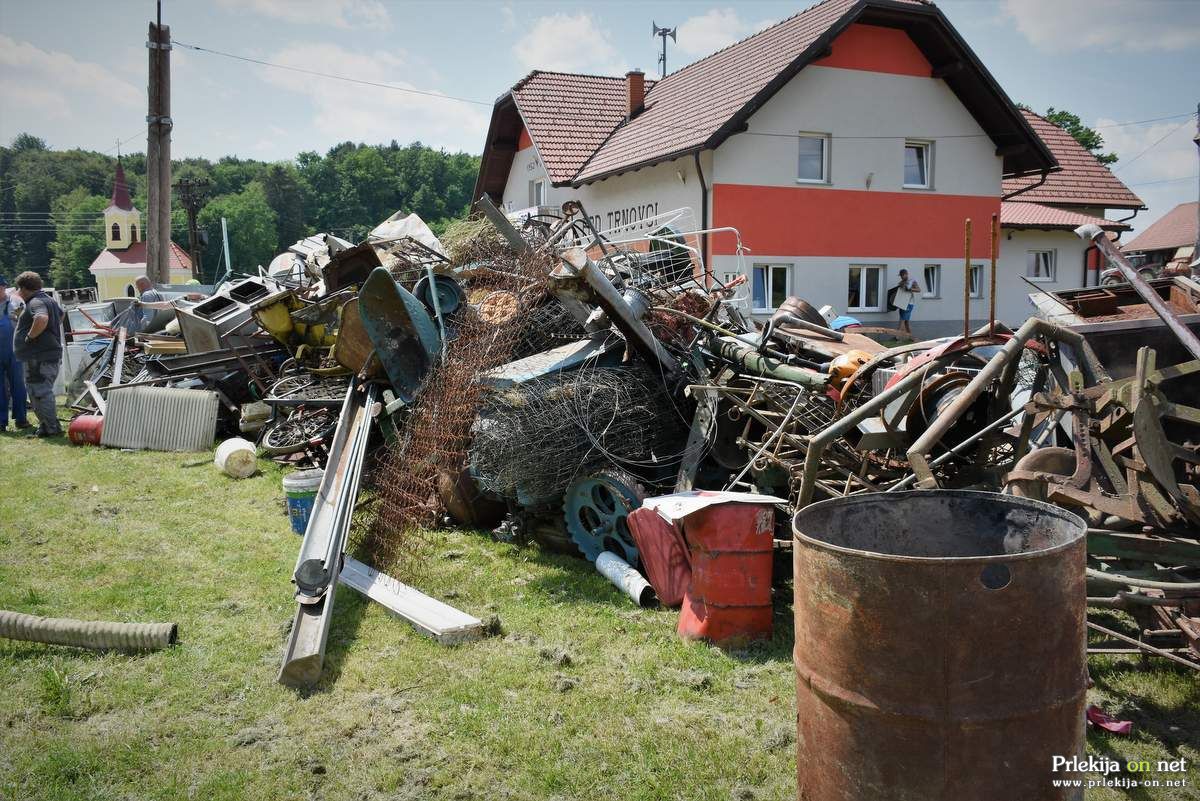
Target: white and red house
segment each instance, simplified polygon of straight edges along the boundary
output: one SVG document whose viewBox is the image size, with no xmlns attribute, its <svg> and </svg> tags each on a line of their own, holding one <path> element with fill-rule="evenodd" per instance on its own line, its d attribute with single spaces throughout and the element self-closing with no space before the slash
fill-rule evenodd
<svg viewBox="0 0 1200 801">
<path fill-rule="evenodd" d="M 721 279 L 748 272 L 751 311 L 766 314 L 790 294 L 871 322 L 896 318 L 884 311 L 887 291 L 905 268 L 925 290 L 913 321 L 918 334 L 961 330 L 964 284 L 971 280 L 971 318 L 982 321 L 988 310 L 989 225 L 994 214 L 1003 222 L 997 294 L 998 317 L 1010 323 L 1022 322 L 1031 310 L 1023 277 L 1031 272 L 1050 289 L 1080 285 L 1085 247 L 1068 229 L 1087 221 L 1118 231 L 1122 226 L 1102 218 L 1109 202 L 1047 194 L 1065 158 L 1036 129 L 1050 123 L 1018 110 L 935 5 L 915 0 L 828 0 L 654 82 L 635 70 L 619 78 L 534 71 L 496 100 L 475 191 L 512 210 L 579 199 L 600 229 L 643 230 L 653 216 L 682 206 L 694 209 L 698 228 L 736 227 L 748 252 L 738 258 L 736 237 L 719 232 L 702 238 L 706 264 Z M 972 270 L 964 262 L 964 224 L 973 220 Z M 1129 191 L 1081 147 L 1074 145 L 1130 196 Z M 1002 203 L 1003 194 L 1026 190 Z"/>
</svg>

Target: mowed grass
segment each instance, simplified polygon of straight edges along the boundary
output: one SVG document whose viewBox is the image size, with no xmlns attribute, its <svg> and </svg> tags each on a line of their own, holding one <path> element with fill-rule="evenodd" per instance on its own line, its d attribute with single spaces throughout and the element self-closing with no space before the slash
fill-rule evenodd
<svg viewBox="0 0 1200 801">
<path fill-rule="evenodd" d="M 466 532 L 431 532 L 419 588 L 480 617 L 499 615 L 500 635 L 454 648 L 441 647 L 345 587 L 339 591 L 323 681 L 315 691 L 297 694 L 274 681 L 295 605 L 289 580 L 299 544 L 283 512 L 280 470 L 266 461 L 259 476 L 237 482 L 218 473 L 205 454 L 129 453 L 0 435 L 0 608 L 42 615 L 101 620 L 179 622 L 181 642 L 171 650 L 137 656 L 101 654 L 0 639 L 0 799 L 794 799 L 794 711 L 789 604 L 778 599 L 774 641 L 736 654 L 677 639 L 673 610 L 639 610 L 584 562 Z M 1089 751 L 1128 758 L 1200 760 L 1200 702 L 1195 675 L 1156 663 L 1147 670 L 1134 659 L 1114 658 L 1093 665 L 1097 700 L 1136 723 L 1133 737 L 1090 734 Z M 1183 791 L 1091 791 L 1088 799 L 1200 799 L 1194 786 Z"/>
</svg>

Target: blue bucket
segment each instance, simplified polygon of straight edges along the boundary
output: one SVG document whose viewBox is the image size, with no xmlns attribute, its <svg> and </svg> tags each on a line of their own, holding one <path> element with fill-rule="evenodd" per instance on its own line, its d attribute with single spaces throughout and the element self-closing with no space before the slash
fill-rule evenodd
<svg viewBox="0 0 1200 801">
<path fill-rule="evenodd" d="M 304 536 L 318 491 L 323 478 L 323 469 L 312 469 L 295 472 L 284 477 L 282 483 L 286 499 L 288 514 L 294 534 Z"/>
</svg>

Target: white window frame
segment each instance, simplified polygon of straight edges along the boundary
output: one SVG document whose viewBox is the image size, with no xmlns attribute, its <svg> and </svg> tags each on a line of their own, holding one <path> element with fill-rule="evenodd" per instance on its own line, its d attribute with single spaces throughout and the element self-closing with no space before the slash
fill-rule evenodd
<svg viewBox="0 0 1200 801">
<path fill-rule="evenodd" d="M 941 297 L 942 275 L 942 264 L 928 263 L 923 265 L 923 276 L 921 297 L 924 299 L 937 299 Z M 929 280 L 930 270 L 933 269 L 934 281 Z"/>
<path fill-rule="evenodd" d="M 933 141 L 909 139 L 905 141 L 904 146 L 902 165 L 902 187 L 908 189 L 933 189 Z M 925 182 L 920 184 L 907 183 L 904 173 L 907 149 L 913 147 L 924 149 L 925 155 L 924 163 L 925 167 Z"/>
<path fill-rule="evenodd" d="M 831 134 L 823 133 L 800 131 L 799 140 L 810 139 L 815 139 L 822 142 L 822 161 L 820 178 L 806 178 L 799 175 L 800 164 L 799 142 L 797 146 L 797 183 L 805 184 L 830 185 L 830 168 L 831 160 L 830 156 Z"/>
<path fill-rule="evenodd" d="M 1027 251 L 1026 260 L 1026 278 L 1030 281 L 1036 283 L 1055 283 L 1057 274 L 1057 249 L 1032 249 Z M 1049 254 L 1049 276 L 1035 276 L 1031 274 L 1031 258 L 1041 254 Z"/>
<path fill-rule="evenodd" d="M 544 178 L 532 179 L 529 184 L 530 204 L 531 207 L 540 207 L 546 205 L 546 182 Z"/>
<path fill-rule="evenodd" d="M 967 279 L 973 287 L 977 283 L 977 289 L 972 289 L 969 293 L 969 299 L 981 299 L 985 296 L 984 290 L 986 274 L 985 269 L 985 265 L 981 263 L 972 263 L 970 274 Z M 978 275 L 978 282 L 975 281 L 975 275 Z"/>
<path fill-rule="evenodd" d="M 868 285 L 866 277 L 869 270 L 877 270 L 877 275 L 879 306 L 849 306 L 849 298 L 847 294 L 847 312 L 882 312 L 886 310 L 887 292 L 887 284 L 886 279 L 887 267 L 883 264 L 850 264 L 848 268 L 846 285 L 848 291 L 850 271 L 856 268 L 862 269 L 859 278 L 859 299 L 866 299 Z"/>
<path fill-rule="evenodd" d="M 750 302 L 753 313 L 771 313 L 777 308 L 770 305 L 773 293 L 775 270 L 780 269 L 784 270 L 785 278 L 784 297 L 792 296 L 792 264 L 775 262 L 773 263 L 756 263 L 752 265 L 750 276 Z M 759 269 L 764 270 L 764 301 L 767 305 L 762 307 L 758 306 L 754 294 L 754 271 Z"/>
</svg>

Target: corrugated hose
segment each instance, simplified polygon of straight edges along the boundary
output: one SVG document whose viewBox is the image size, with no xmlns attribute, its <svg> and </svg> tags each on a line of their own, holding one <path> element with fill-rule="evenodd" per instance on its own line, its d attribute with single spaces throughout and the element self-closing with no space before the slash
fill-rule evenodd
<svg viewBox="0 0 1200 801">
<path fill-rule="evenodd" d="M 0 636 L 11 639 L 91 649 L 132 652 L 162 650 L 176 642 L 178 625 L 174 623 L 129 623 L 95 622 L 61 618 L 47 618 L 0 609 Z"/>
</svg>

